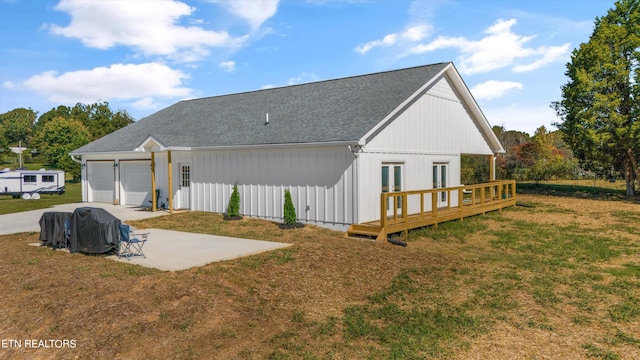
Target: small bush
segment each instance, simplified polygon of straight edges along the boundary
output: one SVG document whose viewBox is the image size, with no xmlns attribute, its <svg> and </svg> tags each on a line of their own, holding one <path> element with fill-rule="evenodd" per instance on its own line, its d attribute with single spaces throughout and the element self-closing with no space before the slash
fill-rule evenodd
<svg viewBox="0 0 640 360">
<path fill-rule="evenodd" d="M 293 225 L 296 223 L 297 217 L 295 208 L 293 204 L 289 190 L 285 190 L 284 201 L 284 223 L 288 225 Z"/>
<path fill-rule="evenodd" d="M 240 202 L 240 196 L 238 191 L 237 184 L 235 184 L 230 198 L 227 210 L 227 216 L 230 217 L 238 217 L 240 216 L 239 212 Z"/>
</svg>

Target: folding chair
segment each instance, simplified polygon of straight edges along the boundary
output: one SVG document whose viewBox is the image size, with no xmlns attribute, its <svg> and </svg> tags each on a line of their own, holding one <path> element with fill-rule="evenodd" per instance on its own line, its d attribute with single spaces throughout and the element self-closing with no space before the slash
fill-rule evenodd
<svg viewBox="0 0 640 360">
<path fill-rule="evenodd" d="M 71 239 L 71 235 L 70 220 L 65 218 L 64 223 L 63 236 L 64 246 L 62 246 L 66 249 L 70 249 Z"/>
<path fill-rule="evenodd" d="M 129 259 L 135 256 L 139 256 L 146 257 L 142 250 L 143 245 L 146 243 L 147 239 L 149 233 L 139 233 L 137 234 L 132 231 L 129 225 L 121 224 L 120 227 L 120 237 L 118 253 L 118 257 L 123 257 Z"/>
</svg>

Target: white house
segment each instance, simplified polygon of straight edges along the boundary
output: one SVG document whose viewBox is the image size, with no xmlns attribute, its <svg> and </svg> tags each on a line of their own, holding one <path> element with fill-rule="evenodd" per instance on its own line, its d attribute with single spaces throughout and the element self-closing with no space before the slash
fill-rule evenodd
<svg viewBox="0 0 640 360">
<path fill-rule="evenodd" d="M 350 225 L 380 218 L 380 192 L 434 188 L 460 185 L 461 154 L 480 154 L 492 156 L 504 150 L 452 62 L 430 65 L 279 88 L 182 101 L 73 151 L 70 155 L 82 164 L 82 195 L 85 202 L 106 202 L 124 205 L 151 205 L 153 189 L 159 189 L 158 207 L 225 213 L 234 183 L 239 187 L 242 215 L 279 220 L 283 218 L 284 189 L 290 190 L 300 221 L 341 229 Z"/>
</svg>

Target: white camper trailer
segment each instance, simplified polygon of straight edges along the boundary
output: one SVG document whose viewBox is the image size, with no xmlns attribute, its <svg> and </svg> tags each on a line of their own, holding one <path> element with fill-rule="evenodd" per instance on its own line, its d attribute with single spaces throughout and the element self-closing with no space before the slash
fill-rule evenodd
<svg viewBox="0 0 640 360">
<path fill-rule="evenodd" d="M 16 170 L 12 171 L 8 168 L 0 171 L 0 195 L 10 195 L 16 198 L 22 197 L 24 199 L 39 199 L 41 194 L 64 194 L 65 190 L 65 175 L 64 171 L 58 170 L 47 170 L 43 169 L 37 170 Z"/>
</svg>

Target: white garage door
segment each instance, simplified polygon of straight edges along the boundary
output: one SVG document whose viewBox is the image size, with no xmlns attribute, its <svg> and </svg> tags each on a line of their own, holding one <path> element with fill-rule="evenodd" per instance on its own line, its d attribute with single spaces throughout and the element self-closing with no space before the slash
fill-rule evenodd
<svg viewBox="0 0 640 360">
<path fill-rule="evenodd" d="M 102 202 L 113 203 L 114 197 L 114 162 L 110 161 L 103 161 L 95 162 L 89 161 L 87 164 L 87 170 L 90 193 L 90 197 L 89 198 L 91 202 Z"/>
<path fill-rule="evenodd" d="M 151 206 L 151 195 L 152 191 L 151 186 L 151 172 L 150 161 L 120 161 L 120 179 L 123 191 L 123 203 L 127 205 L 138 205 Z"/>
</svg>

